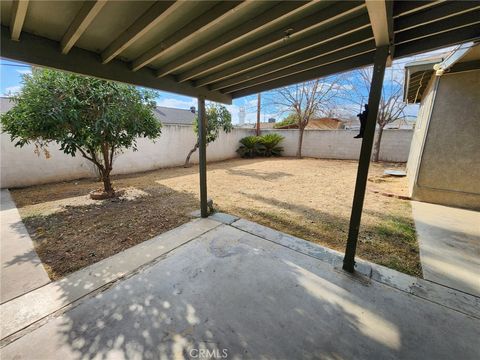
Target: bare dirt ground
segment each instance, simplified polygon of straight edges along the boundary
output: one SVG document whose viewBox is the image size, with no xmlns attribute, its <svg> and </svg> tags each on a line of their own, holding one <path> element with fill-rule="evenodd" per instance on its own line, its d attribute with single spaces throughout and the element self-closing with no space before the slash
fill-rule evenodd
<svg viewBox="0 0 480 360">
<path fill-rule="evenodd" d="M 88 193 L 100 185 L 93 180 L 80 180 L 13 190 L 12 194 L 27 227 L 36 245 L 36 249 L 51 277 L 55 279 L 123 250 L 188 221 L 190 212 L 198 208 L 198 178 L 197 167 L 164 169 L 114 178 L 114 188 L 127 190 L 120 199 L 97 201 L 89 200 Z M 275 159 L 237 159 L 208 165 L 208 192 L 218 210 L 236 215 L 343 252 L 346 240 L 357 167 L 356 161 L 308 159 L 279 158 Z M 363 258 L 417 276 L 421 275 L 418 248 L 409 201 L 383 195 L 378 192 L 406 195 L 406 178 L 382 177 L 385 168 L 403 169 L 403 165 L 381 163 L 371 165 L 357 255 Z"/>
</svg>

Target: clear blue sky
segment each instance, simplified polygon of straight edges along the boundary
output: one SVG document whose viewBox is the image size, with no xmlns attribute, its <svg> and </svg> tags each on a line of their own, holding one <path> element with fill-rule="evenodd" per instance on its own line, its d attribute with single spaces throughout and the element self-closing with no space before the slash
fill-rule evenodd
<svg viewBox="0 0 480 360">
<path fill-rule="evenodd" d="M 22 75 L 31 72 L 29 65 L 4 59 L 0 59 L 0 94 L 3 96 L 8 96 L 8 94 L 18 92 L 21 88 Z M 245 107 L 246 113 L 246 122 L 254 122 L 256 118 L 257 96 L 256 95 L 233 100 L 233 105 L 227 106 L 232 114 L 233 122 L 238 124 L 238 115 L 240 107 Z M 192 106 L 196 106 L 196 99 L 167 92 L 159 92 L 159 96 L 157 100 L 157 105 L 170 107 L 188 109 Z M 262 107 L 262 120 L 266 120 L 270 117 L 281 118 L 285 115 L 274 105 L 266 102 Z M 393 76 L 403 76 L 403 68 L 405 64 L 418 58 L 430 56 L 434 53 L 431 52 L 420 56 L 402 59 L 394 63 L 393 72 Z M 416 116 L 417 110 L 417 106 L 411 106 L 406 113 L 410 116 Z M 440 53 L 443 51 L 435 51 L 435 53 Z M 267 92 L 265 98 L 269 97 Z"/>
</svg>

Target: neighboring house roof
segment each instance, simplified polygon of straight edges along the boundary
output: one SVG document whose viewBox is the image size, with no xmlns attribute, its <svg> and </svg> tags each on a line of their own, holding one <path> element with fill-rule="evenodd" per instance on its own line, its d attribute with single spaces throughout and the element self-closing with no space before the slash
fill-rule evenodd
<svg viewBox="0 0 480 360">
<path fill-rule="evenodd" d="M 277 123 L 261 122 L 260 124 L 260 128 L 263 129 L 273 129 L 276 124 Z M 256 124 L 254 124 L 254 127 L 256 127 Z"/>
<path fill-rule="evenodd" d="M 411 103 L 419 103 L 433 74 L 442 75 L 449 72 L 463 71 L 475 69 L 480 69 L 479 61 L 480 57 L 480 44 L 475 44 L 471 46 L 462 45 L 451 51 L 433 58 L 431 57 L 412 62 L 405 65 L 404 98 L 404 102 Z M 460 64 L 464 64 L 462 67 Z"/>
<path fill-rule="evenodd" d="M 154 111 L 154 115 L 162 124 L 183 125 L 192 125 L 194 120 L 195 114 L 189 110 L 172 108 L 167 107 L 157 106 Z M 14 105 L 14 103 L 10 101 L 10 98 L 6 97 L 0 97 L 0 112 L 4 113 L 10 110 Z"/>
<path fill-rule="evenodd" d="M 335 118 L 331 118 L 325 117 L 326 118 L 322 118 L 314 119 L 310 120 L 307 126 L 307 128 L 316 129 L 326 130 L 339 129 L 343 128 L 343 121 L 339 119 Z"/>
<path fill-rule="evenodd" d="M 189 125 L 192 125 L 194 120 L 195 114 L 190 111 L 191 110 L 173 108 L 157 106 L 154 112 L 157 119 L 163 124 Z"/>
</svg>

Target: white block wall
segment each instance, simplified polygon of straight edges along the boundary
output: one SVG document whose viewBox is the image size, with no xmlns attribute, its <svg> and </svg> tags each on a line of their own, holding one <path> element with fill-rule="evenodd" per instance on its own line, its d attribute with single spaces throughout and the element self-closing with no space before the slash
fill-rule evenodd
<svg viewBox="0 0 480 360">
<path fill-rule="evenodd" d="M 305 130 L 302 151 L 302 155 L 308 157 L 338 159 L 346 159 L 353 160 L 358 159 L 361 146 L 361 139 L 354 139 L 353 137 L 358 134 L 358 131 L 348 130 Z M 407 162 L 413 130 L 384 130 L 380 150 L 380 161 L 395 162 Z M 298 137 L 298 130 L 292 129 L 290 130 L 262 130 L 262 135 L 273 131 L 280 134 L 286 138 L 282 144 L 285 150 L 284 156 L 295 156 L 297 151 Z"/>
<path fill-rule="evenodd" d="M 2 133 L 0 137 L 1 144 L 0 165 L 0 184 L 2 188 L 26 186 L 95 176 L 94 166 L 79 155 L 72 157 L 62 153 L 54 143 L 49 147 L 50 158 L 46 159 L 44 155 L 37 156 L 34 152 L 34 146 L 26 146 L 22 148 L 14 147 L 7 134 Z M 183 165 L 186 156 L 195 143 L 195 136 L 191 126 L 173 125 L 165 125 L 162 129 L 162 136 L 154 142 L 144 139 L 138 139 L 138 151 L 128 150 L 117 156 L 114 161 L 114 174 L 125 174 Z M 357 132 L 345 130 L 306 130 L 304 136 L 303 155 L 308 157 L 340 159 L 358 159 L 361 143 L 361 139 L 353 139 Z M 403 162 L 407 161 L 412 135 L 412 130 L 385 130 L 383 136 L 380 155 L 381 161 Z M 218 139 L 207 147 L 207 161 L 218 161 L 236 157 L 236 152 L 241 138 L 254 134 L 254 129 L 234 129 L 231 133 L 227 134 L 222 133 Z M 285 137 L 283 143 L 285 156 L 296 156 L 298 136 L 298 130 L 263 130 L 262 134 L 273 132 L 279 133 Z M 191 158 L 192 163 L 198 163 L 198 151 Z"/>
<path fill-rule="evenodd" d="M 49 145 L 50 158 L 46 159 L 44 155 L 37 156 L 34 152 L 35 146 L 31 145 L 21 148 L 15 147 L 9 138 L 8 134 L 2 133 L 0 137 L 1 144 L 0 163 L 0 180 L 2 188 L 26 186 L 95 176 L 94 165 L 79 154 L 74 158 L 58 150 L 58 145 L 54 144 Z M 173 125 L 163 125 L 162 134 L 155 142 L 147 139 L 139 139 L 137 143 L 138 151 L 128 150 L 115 157 L 113 174 L 124 174 L 183 165 L 189 151 L 195 143 L 195 135 L 191 126 Z M 216 141 L 207 147 L 207 161 L 218 161 L 235 157 L 240 138 L 250 135 L 253 131 L 246 129 L 234 129 L 231 133 L 227 134 L 222 133 Z M 191 158 L 192 163 L 198 163 L 198 151 Z"/>
</svg>

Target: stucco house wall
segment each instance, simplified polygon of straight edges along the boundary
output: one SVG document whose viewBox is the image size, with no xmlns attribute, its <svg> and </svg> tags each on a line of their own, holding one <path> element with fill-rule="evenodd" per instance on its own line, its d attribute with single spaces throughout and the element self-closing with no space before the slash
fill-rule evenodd
<svg viewBox="0 0 480 360">
<path fill-rule="evenodd" d="M 420 128 L 415 130 L 407 169 L 411 184 L 411 196 L 418 200 L 453 206 L 474 209 L 480 209 L 480 69 L 475 71 L 447 74 L 438 77 L 434 76 L 422 106 L 422 113 L 420 117 Z M 422 130 L 422 121 L 425 126 Z M 433 101 L 433 106 L 428 105 Z M 438 80 L 438 86 L 434 85 Z"/>
</svg>

